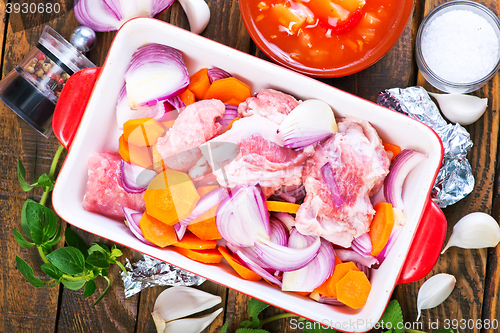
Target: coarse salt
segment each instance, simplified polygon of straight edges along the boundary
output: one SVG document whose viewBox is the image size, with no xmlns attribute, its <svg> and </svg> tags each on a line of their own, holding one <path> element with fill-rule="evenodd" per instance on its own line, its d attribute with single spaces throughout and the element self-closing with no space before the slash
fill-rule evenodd
<svg viewBox="0 0 500 333">
<path fill-rule="evenodd" d="M 499 52 L 499 43 L 498 38 L 492 26 L 486 19 L 471 11 L 457 9 L 446 12 L 432 20 L 423 31 L 421 46 L 423 56 L 430 69 L 441 78 L 454 83 L 468 83 L 479 80 L 489 74 L 497 64 Z"/>
</svg>

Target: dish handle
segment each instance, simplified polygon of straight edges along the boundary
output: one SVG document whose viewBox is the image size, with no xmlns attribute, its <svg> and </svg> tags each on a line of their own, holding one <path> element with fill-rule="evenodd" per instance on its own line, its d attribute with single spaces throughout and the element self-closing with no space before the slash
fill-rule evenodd
<svg viewBox="0 0 500 333">
<path fill-rule="evenodd" d="M 80 123 L 82 117 L 85 110 L 94 86 L 100 72 L 101 67 L 93 67 L 80 70 L 71 76 L 66 82 L 56 105 L 52 121 L 52 126 L 54 134 L 64 147 L 69 150 Z"/>
<path fill-rule="evenodd" d="M 397 284 L 404 284 L 414 282 L 423 278 L 432 270 L 438 259 L 446 236 L 447 228 L 447 223 L 445 215 L 439 207 L 429 198 L 425 207 L 424 212 L 404 265 Z"/>
</svg>

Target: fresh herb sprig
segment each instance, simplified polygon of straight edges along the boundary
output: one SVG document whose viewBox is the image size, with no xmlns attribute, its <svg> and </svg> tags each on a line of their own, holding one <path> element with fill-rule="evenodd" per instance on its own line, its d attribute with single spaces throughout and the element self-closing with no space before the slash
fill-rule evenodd
<svg viewBox="0 0 500 333">
<path fill-rule="evenodd" d="M 108 277 L 108 269 L 111 264 L 118 264 L 125 273 L 128 272 L 117 259 L 123 253 L 114 244 L 110 249 L 107 245 L 95 242 L 89 249 L 83 240 L 76 232 L 69 228 L 65 228 L 65 241 L 68 246 L 54 249 L 61 239 L 61 224 L 57 222 L 57 217 L 53 211 L 45 206 L 47 200 L 55 182 L 54 177 L 59 159 L 64 149 L 61 144 L 56 153 L 50 168 L 49 174 L 43 173 L 34 184 L 28 184 L 25 177 L 26 172 L 22 163 L 18 158 L 17 163 L 18 178 L 23 191 L 29 191 L 37 187 L 43 187 L 43 192 L 40 203 L 28 198 L 24 203 L 21 214 L 21 226 L 23 234 L 17 230 L 13 229 L 14 237 L 21 247 L 27 249 L 36 247 L 40 256 L 44 263 L 39 268 L 52 279 L 45 282 L 35 276 L 34 271 L 27 262 L 16 255 L 16 263 L 18 268 L 27 281 L 36 287 L 53 287 L 61 283 L 70 290 L 78 290 L 84 287 L 84 297 L 89 297 L 95 293 L 96 289 L 95 279 L 101 275 L 107 282 L 107 287 L 92 305 L 96 305 L 105 295 L 108 291 L 111 283 Z"/>
</svg>

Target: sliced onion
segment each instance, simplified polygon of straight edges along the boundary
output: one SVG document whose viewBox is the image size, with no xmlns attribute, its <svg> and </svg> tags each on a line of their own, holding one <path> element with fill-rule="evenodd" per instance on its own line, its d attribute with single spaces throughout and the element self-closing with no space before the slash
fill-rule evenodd
<svg viewBox="0 0 500 333">
<path fill-rule="evenodd" d="M 176 95 L 166 99 L 164 103 L 166 108 L 166 111 L 171 111 L 175 110 L 179 113 L 183 112 L 182 111 L 186 106 L 179 96 L 180 95 Z M 169 106 L 168 108 L 166 107 Z"/>
<path fill-rule="evenodd" d="M 145 191 L 148 185 L 151 181 L 157 174 L 154 170 L 150 170 L 137 165 L 126 162 L 122 159 L 120 167 L 120 177 L 121 185 L 127 193 L 141 193 Z"/>
<path fill-rule="evenodd" d="M 383 262 L 394 245 L 401 232 L 406 221 L 404 214 L 398 209 L 394 209 L 395 216 L 394 218 L 395 222 L 388 241 L 386 245 L 380 253 L 376 256 L 377 260 L 381 263 Z"/>
<path fill-rule="evenodd" d="M 360 263 L 368 267 L 379 264 L 379 261 L 374 257 L 370 255 L 362 255 L 352 250 L 348 249 L 335 249 L 335 253 L 342 262 L 349 261 L 351 261 L 355 263 Z"/>
<path fill-rule="evenodd" d="M 232 77 L 232 75 L 220 68 L 216 67 L 212 67 L 207 70 L 207 72 L 209 79 L 210 83 L 212 83 L 214 81 L 226 78 Z"/>
<path fill-rule="evenodd" d="M 338 306 L 344 306 L 344 304 L 339 301 L 338 300 L 336 297 L 332 297 L 324 296 L 320 294 L 317 292 L 313 292 L 308 296 L 312 299 L 320 303 Z"/>
<path fill-rule="evenodd" d="M 187 224 L 183 224 L 179 222 L 175 224 L 174 225 L 174 229 L 175 229 L 178 240 L 181 241 L 183 237 L 184 236 L 187 229 Z"/>
<path fill-rule="evenodd" d="M 224 188 L 220 188 L 213 190 L 201 197 L 197 204 L 191 213 L 190 216 L 180 221 L 179 223 L 186 226 L 191 222 L 218 204 L 229 196 L 228 191 Z"/>
<path fill-rule="evenodd" d="M 270 232 L 269 214 L 261 188 L 258 186 L 239 186 L 234 188 L 226 199 L 221 202 L 217 209 L 216 218 L 216 224 L 220 234 L 228 242 L 239 247 L 246 247 L 253 246 L 256 240 L 260 238 L 269 240 Z"/>
<path fill-rule="evenodd" d="M 153 243 L 145 239 L 143 235 L 142 231 L 139 226 L 139 222 L 143 214 L 143 213 L 136 211 L 126 207 L 123 207 L 123 211 L 126 219 L 126 224 L 135 236 L 145 244 L 155 246 Z"/>
<path fill-rule="evenodd" d="M 225 112 L 220 118 L 219 116 L 217 120 L 216 121 L 222 126 L 221 131 L 224 131 L 231 122 L 237 117 L 238 117 L 238 110 L 237 106 L 232 105 L 228 104 L 225 104 Z"/>
<path fill-rule="evenodd" d="M 132 57 L 131 62 L 125 76 L 128 101 L 130 107 L 135 108 L 146 105 L 151 106 L 163 101 L 176 95 L 188 86 L 190 79 L 182 53 L 176 49 L 162 44 L 150 43 L 138 48 Z"/>
<path fill-rule="evenodd" d="M 161 117 L 165 114 L 165 109 L 163 103 L 158 103 L 155 105 L 150 107 L 148 106 L 140 107 L 136 109 L 129 108 L 127 97 L 125 83 L 119 94 L 116 109 L 116 114 L 118 127 L 120 130 L 123 129 L 123 124 L 127 121 L 132 119 L 149 118 L 153 118 L 157 119 Z"/>
<path fill-rule="evenodd" d="M 335 207 L 335 208 L 339 208 L 343 203 L 343 200 L 340 191 L 334 178 L 334 173 L 330 163 L 329 162 L 327 163 L 321 167 L 321 172 L 324 180 L 331 193 L 331 195 L 332 201 Z"/>
<path fill-rule="evenodd" d="M 288 246 L 289 233 L 288 229 L 283 222 L 277 218 L 272 216 L 269 218 L 270 224 L 270 240 L 274 243 L 283 246 Z"/>
<path fill-rule="evenodd" d="M 394 208 L 404 210 L 404 204 L 402 198 L 402 189 L 404 181 L 411 170 L 423 160 L 426 158 L 426 155 L 411 149 L 404 149 L 395 157 L 390 166 L 389 172 L 384 182 L 384 195 L 387 201 L 392 204 Z"/>
<path fill-rule="evenodd" d="M 320 286 L 323 282 L 333 274 L 335 263 L 335 256 L 333 248 L 330 242 L 329 242 L 320 237 L 321 243 L 317 256 L 304 267 L 300 269 L 283 273 L 283 281 L 282 290 L 287 291 L 311 292 L 316 288 Z M 289 243 L 290 247 L 302 248 L 310 244 L 311 239 L 301 234 L 295 229 L 293 229 L 290 236 Z"/>
<path fill-rule="evenodd" d="M 238 251 L 234 252 L 235 256 L 248 268 L 268 281 L 277 285 L 281 288 L 282 287 L 282 283 L 273 275 L 266 270 L 255 263 L 241 252 L 242 251 Z"/>
<path fill-rule="evenodd" d="M 292 203 L 301 203 L 306 195 L 305 187 L 301 184 L 299 185 L 283 186 L 272 195 L 272 200 L 277 201 L 284 201 Z"/>
<path fill-rule="evenodd" d="M 354 264 L 356 265 L 356 267 L 365 274 L 368 279 L 370 279 L 371 275 L 371 269 L 368 267 L 358 262 Z"/>
<path fill-rule="evenodd" d="M 351 248 L 356 252 L 362 255 L 369 255 L 372 251 L 373 247 L 372 244 L 371 239 L 368 233 L 365 233 L 355 238 L 351 244 Z"/>
<path fill-rule="evenodd" d="M 297 270 L 305 266 L 317 256 L 321 244 L 320 237 L 316 237 L 313 242 L 309 246 L 302 248 L 294 248 L 282 246 L 273 243 L 262 239 L 254 243 L 255 250 L 260 260 L 273 269 L 286 272 Z M 313 236 L 304 236 L 308 238 Z"/>
<path fill-rule="evenodd" d="M 226 243 L 227 248 L 229 249 L 237 256 L 236 252 L 237 253 L 241 253 L 243 254 L 249 259 L 257 265 L 266 270 L 270 273 L 274 273 L 276 277 L 276 272 L 280 272 L 273 269 L 261 261 L 258 257 L 256 252 L 255 247 L 237 247 L 229 243 Z"/>
</svg>

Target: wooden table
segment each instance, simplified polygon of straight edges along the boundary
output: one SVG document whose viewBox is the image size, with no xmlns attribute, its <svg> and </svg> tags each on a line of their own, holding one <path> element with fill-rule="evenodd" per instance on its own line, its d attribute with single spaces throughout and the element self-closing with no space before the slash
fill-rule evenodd
<svg viewBox="0 0 500 333">
<path fill-rule="evenodd" d="M 40 201 L 41 191 L 24 193 L 17 182 L 16 159 L 21 158 L 27 170 L 27 178 L 31 180 L 48 171 L 53 156 L 59 144 L 53 135 L 48 140 L 37 133 L 2 103 L 0 103 L 0 243 L 0 332 L 156 332 L 151 314 L 156 297 L 164 288 L 149 288 L 130 298 L 125 298 L 118 266 L 111 269 L 112 290 L 97 307 L 90 307 L 95 297 L 83 298 L 83 291 L 71 291 L 62 287 L 36 289 L 27 283 L 16 268 L 15 256 L 20 255 L 34 268 L 37 276 L 44 276 L 39 267 L 42 263 L 35 249 L 22 250 L 14 240 L 13 229 L 20 229 L 21 204 L 28 198 Z M 429 323 L 439 322 L 439 328 L 443 328 L 445 320 L 473 320 L 478 323 L 487 321 L 500 320 L 499 296 L 500 266 L 497 259 L 500 249 L 467 250 L 452 248 L 440 257 L 434 269 L 427 278 L 438 273 L 452 273 L 457 279 L 456 288 L 446 302 L 431 310 L 423 310 L 421 330 L 430 331 Z M 498 74 L 490 83 L 473 94 L 490 99 L 484 116 L 474 124 L 467 126 L 474 144 L 468 156 L 476 181 L 475 190 L 462 201 L 444 210 L 448 220 L 448 238 L 455 223 L 466 214 L 477 211 L 490 213 L 498 220 L 500 212 L 497 164 L 499 131 L 500 82 Z M 414 56 L 414 43 L 416 32 L 423 16 L 444 0 L 415 0 L 412 15 L 400 39 L 386 56 L 373 66 L 357 74 L 343 78 L 324 80 L 328 84 L 373 101 L 383 89 L 421 85 L 431 91 L 435 91 L 419 75 Z M 21 15 L 5 14 L 7 0 L 0 0 L 0 38 L 3 46 L 0 50 L 2 77 L 12 70 L 36 43 L 45 25 L 42 17 L 32 13 L 29 20 L 32 27 L 22 31 Z M 241 20 L 237 0 L 210 1 L 211 21 L 203 35 L 224 44 L 259 57 L 266 58 L 252 42 Z M 241 321 L 247 319 L 247 296 L 206 281 L 200 288 L 221 296 L 225 310 L 205 332 L 218 332 L 225 321 L 229 322 L 228 332 L 234 332 Z M 417 315 L 416 305 L 417 294 L 423 281 L 398 286 L 392 296 L 402 304 L 406 325 L 413 326 Z M 97 46 L 87 55 L 96 65 L 102 65 L 114 36 L 113 32 L 97 34 Z M 71 11 L 47 23 L 68 39 L 71 33 L 78 25 Z M 160 19 L 187 29 L 190 25 L 177 1 L 170 9 L 161 14 Z M 270 332 L 292 332 L 289 321 L 284 319 L 265 326 Z M 499 330 L 480 328 L 477 323 L 459 332 L 494 332 Z M 482 0 L 481 2 L 497 13 L 500 9 L 495 0 Z M 87 233 L 78 231 L 86 242 L 105 241 Z M 123 247 L 124 258 L 138 259 L 139 254 Z M 267 317 L 283 311 L 269 307 L 263 315 Z M 98 287 L 102 292 L 104 285 L 98 283 Z"/>
</svg>

